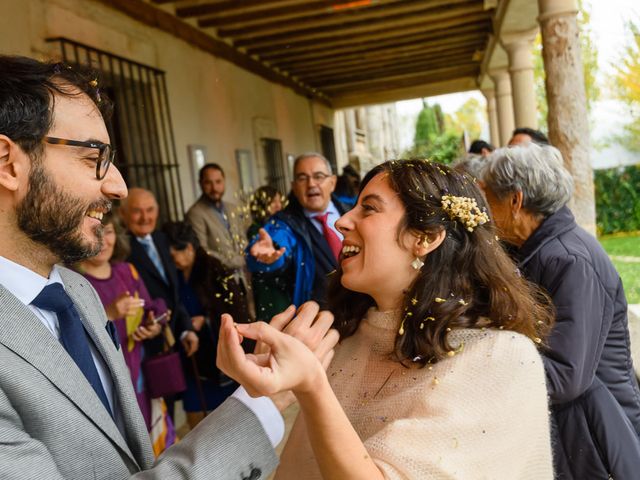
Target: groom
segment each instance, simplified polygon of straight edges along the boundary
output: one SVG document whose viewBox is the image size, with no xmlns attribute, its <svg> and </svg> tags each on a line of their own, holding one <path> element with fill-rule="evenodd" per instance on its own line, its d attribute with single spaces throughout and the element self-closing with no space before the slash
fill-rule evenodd
<svg viewBox="0 0 640 480">
<path fill-rule="evenodd" d="M 104 120 L 108 107 L 96 81 L 65 65 L 42 63 L 28 58 L 0 56 L 0 247 L 0 437 L 0 477 L 4 479 L 40 478 L 45 479 L 127 478 L 164 479 L 177 478 L 264 479 L 278 462 L 273 448 L 283 436 L 283 420 L 273 401 L 265 397 L 252 399 L 241 388 L 179 443 L 170 448 L 156 461 L 117 340 L 109 334 L 108 323 L 97 294 L 84 278 L 57 264 L 71 264 L 98 253 L 102 245 L 102 217 L 111 207 L 111 201 L 125 198 L 128 190 L 118 169 L 113 164 L 113 152 Z M 307 304 L 287 328 L 296 330 L 313 348 L 330 327 L 330 315 L 321 316 L 314 322 L 318 307 Z M 281 327 L 295 316 L 292 308 L 273 320 Z M 279 397 L 277 402 L 286 407 L 286 399 Z"/>
</svg>

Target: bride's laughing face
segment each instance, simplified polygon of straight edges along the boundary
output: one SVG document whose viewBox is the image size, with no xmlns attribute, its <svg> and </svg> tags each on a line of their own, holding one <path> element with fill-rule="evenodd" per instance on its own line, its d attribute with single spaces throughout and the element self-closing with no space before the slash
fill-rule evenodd
<svg viewBox="0 0 640 480">
<path fill-rule="evenodd" d="M 386 173 L 380 173 L 371 180 L 361 192 L 356 206 L 336 222 L 336 226 L 344 236 L 343 247 L 340 259 L 342 271 L 341 285 L 350 290 L 370 295 L 381 309 L 398 308 L 402 301 L 403 293 L 417 277 L 417 271 L 410 266 L 415 257 L 411 246 L 415 242 L 416 236 L 399 228 L 406 212 L 399 196 L 390 186 Z"/>
</svg>

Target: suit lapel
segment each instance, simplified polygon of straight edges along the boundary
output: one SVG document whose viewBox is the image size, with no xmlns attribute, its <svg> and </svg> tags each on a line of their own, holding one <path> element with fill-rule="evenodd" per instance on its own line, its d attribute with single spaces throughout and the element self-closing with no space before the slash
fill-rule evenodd
<svg viewBox="0 0 640 480">
<path fill-rule="evenodd" d="M 0 287 L 0 342 L 38 370 L 65 396 L 80 410 L 133 461 L 137 463 L 113 420 L 80 370 L 57 339 L 49 331 L 28 307 L 23 304 L 4 287 Z M 87 325 L 85 313 L 78 309 L 84 324 Z M 105 331 L 106 340 L 114 350 L 113 344 Z M 95 339 L 95 329 L 91 326 L 88 330 Z M 75 303 L 76 298 L 68 292 Z"/>
<path fill-rule="evenodd" d="M 142 269 L 144 269 L 157 278 L 158 281 L 166 285 L 166 283 L 162 276 L 153 263 L 147 253 L 144 247 L 140 243 L 134 235 L 130 235 L 131 253 L 131 257 L 135 257 L 138 259 L 139 265 Z M 159 250 L 159 253 L 163 262 L 164 262 L 162 255 Z M 155 244 L 155 237 L 154 242 Z"/>
<path fill-rule="evenodd" d="M 307 230 L 308 230 L 311 238 L 312 245 L 314 249 L 316 258 L 319 252 L 324 258 L 324 260 L 335 267 L 336 265 L 336 260 L 331 250 L 327 241 L 324 236 L 319 232 L 313 224 L 311 219 L 305 217 L 305 221 L 309 223 Z"/>
<path fill-rule="evenodd" d="M 124 444 L 125 450 L 134 461 L 150 461 L 145 456 L 148 451 L 148 441 L 144 446 L 140 439 L 147 439 L 148 435 L 144 421 L 139 409 L 133 388 L 130 375 L 121 351 L 117 351 L 106 330 L 106 318 L 95 310 L 95 303 L 87 302 L 94 294 L 88 282 L 79 281 L 75 275 L 64 269 L 59 269 L 67 292 L 74 302 L 86 329 L 104 360 L 110 371 L 114 389 L 115 407 L 119 414 L 123 416 L 123 423 L 125 427 L 127 440 Z M 131 454 L 132 449 L 135 456 Z"/>
</svg>

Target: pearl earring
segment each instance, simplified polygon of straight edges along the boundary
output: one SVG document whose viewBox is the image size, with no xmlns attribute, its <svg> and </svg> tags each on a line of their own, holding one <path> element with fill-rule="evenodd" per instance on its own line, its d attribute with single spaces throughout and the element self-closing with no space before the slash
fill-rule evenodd
<svg viewBox="0 0 640 480">
<path fill-rule="evenodd" d="M 416 257 L 410 264 L 412 268 L 416 270 L 420 270 L 424 265 L 424 262 L 418 257 Z"/>
</svg>

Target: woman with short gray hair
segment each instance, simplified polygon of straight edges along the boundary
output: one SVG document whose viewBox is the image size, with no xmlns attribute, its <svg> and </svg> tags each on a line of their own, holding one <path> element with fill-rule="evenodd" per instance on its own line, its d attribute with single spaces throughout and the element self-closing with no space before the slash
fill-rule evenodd
<svg viewBox="0 0 640 480">
<path fill-rule="evenodd" d="M 547 290 L 552 299 L 557 313 L 556 323 L 549 338 L 544 358 L 552 415 L 555 426 L 554 453 L 557 478 L 568 479 L 596 478 L 636 478 L 640 469 L 640 392 L 630 356 L 627 305 L 621 279 L 608 257 L 595 238 L 577 225 L 567 205 L 573 191 L 573 180 L 563 165 L 561 153 L 553 147 L 528 144 L 497 150 L 492 154 L 482 172 L 482 181 L 495 223 L 502 239 L 514 248 L 514 255 L 523 276 Z"/>
</svg>

